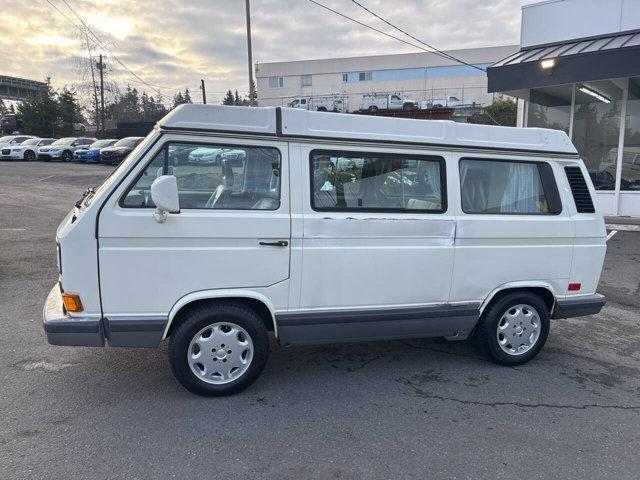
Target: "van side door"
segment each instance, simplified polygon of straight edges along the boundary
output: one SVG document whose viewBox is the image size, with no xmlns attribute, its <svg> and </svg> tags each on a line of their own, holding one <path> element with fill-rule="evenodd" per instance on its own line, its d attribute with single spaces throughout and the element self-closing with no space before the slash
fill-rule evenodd
<svg viewBox="0 0 640 480">
<path fill-rule="evenodd" d="M 296 229 L 297 212 L 293 214 L 294 229 L 302 238 L 294 240 L 302 255 L 298 263 L 293 263 L 292 289 L 299 288 L 298 295 L 291 299 L 291 310 L 277 317 L 281 343 L 315 343 L 383 338 L 403 338 L 435 334 L 450 335 L 460 328 L 459 318 L 446 317 L 451 313 L 447 307 L 453 263 L 453 246 L 455 222 L 447 207 L 445 161 L 439 154 L 399 153 L 383 148 L 345 146 L 328 148 L 322 145 L 300 145 L 301 210 L 302 225 Z"/>
<path fill-rule="evenodd" d="M 98 220 L 100 284 L 103 313 L 110 325 L 116 324 L 132 326 L 150 320 L 161 324 L 178 300 L 188 294 L 205 290 L 247 290 L 268 292 L 271 286 L 286 283 L 289 275 L 290 218 L 288 188 L 288 151 L 286 143 L 267 140 L 178 135 L 164 135 L 151 151 L 146 154 L 104 205 Z M 154 220 L 154 206 L 150 192 L 151 183 L 162 174 L 175 175 L 178 184 L 180 213 L 169 214 L 164 224 Z M 197 149 L 208 149 L 223 153 L 205 162 L 190 162 L 189 153 Z M 283 293 L 269 298 L 286 309 L 288 292 L 280 287 Z"/>
</svg>

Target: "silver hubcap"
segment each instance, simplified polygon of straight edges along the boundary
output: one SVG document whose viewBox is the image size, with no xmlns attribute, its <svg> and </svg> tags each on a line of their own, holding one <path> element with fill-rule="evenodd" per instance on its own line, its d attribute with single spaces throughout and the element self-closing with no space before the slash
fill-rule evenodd
<svg viewBox="0 0 640 480">
<path fill-rule="evenodd" d="M 226 322 L 218 322 L 205 327 L 196 334 L 190 343 L 187 355 L 187 360 L 192 371 L 199 379 L 212 384 L 225 384 L 240 378 L 247 370 L 251 363 L 253 355 L 253 343 L 248 333 L 241 327 L 235 324 Z"/>
<path fill-rule="evenodd" d="M 503 351 L 508 354 L 516 356 L 524 354 L 534 346 L 538 340 L 540 335 L 541 321 L 538 312 L 531 306 L 524 304 L 520 304 L 511 307 L 504 312 L 498 324 L 497 331 L 497 337 L 498 343 Z"/>
</svg>

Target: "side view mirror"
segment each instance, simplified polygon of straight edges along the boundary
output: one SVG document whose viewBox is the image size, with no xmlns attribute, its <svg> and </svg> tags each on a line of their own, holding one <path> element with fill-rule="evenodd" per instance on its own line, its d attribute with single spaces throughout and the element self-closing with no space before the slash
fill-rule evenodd
<svg viewBox="0 0 640 480">
<path fill-rule="evenodd" d="M 155 220 L 159 223 L 165 223 L 168 213 L 180 213 L 178 190 L 176 177 L 172 175 L 161 175 L 151 185 L 151 196 L 152 200 L 156 206 L 156 210 L 154 214 Z"/>
</svg>

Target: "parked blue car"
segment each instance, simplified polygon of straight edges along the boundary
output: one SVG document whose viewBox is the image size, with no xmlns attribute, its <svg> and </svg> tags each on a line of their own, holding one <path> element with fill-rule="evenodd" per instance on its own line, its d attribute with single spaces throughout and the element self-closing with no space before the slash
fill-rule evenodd
<svg viewBox="0 0 640 480">
<path fill-rule="evenodd" d="M 100 149 L 114 145 L 118 140 L 116 139 L 105 139 L 103 140 L 99 140 L 93 143 L 86 148 L 76 150 L 74 154 L 74 161 L 80 161 L 86 163 L 98 163 L 100 156 Z"/>
</svg>

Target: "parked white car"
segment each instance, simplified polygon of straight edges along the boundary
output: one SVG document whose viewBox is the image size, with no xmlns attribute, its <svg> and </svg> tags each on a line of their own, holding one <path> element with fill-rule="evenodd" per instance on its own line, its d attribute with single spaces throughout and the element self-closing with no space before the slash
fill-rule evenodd
<svg viewBox="0 0 640 480">
<path fill-rule="evenodd" d="M 36 137 L 28 135 L 9 135 L 7 136 L 0 137 L 0 149 L 8 147 L 12 147 L 20 145 L 23 142 L 29 139 L 36 138 Z"/>
<path fill-rule="evenodd" d="M 416 102 L 403 95 L 397 94 L 375 93 L 363 95 L 360 107 L 360 111 L 365 111 L 374 112 L 380 110 L 413 110 L 418 108 Z"/>
<path fill-rule="evenodd" d="M 38 159 L 46 161 L 55 160 L 60 160 L 68 162 L 73 160 L 73 156 L 75 151 L 81 148 L 85 148 L 95 142 L 97 139 L 93 138 L 79 137 L 66 137 L 55 141 L 49 145 L 40 147 L 38 149 Z"/>
<path fill-rule="evenodd" d="M 32 161 L 37 158 L 37 151 L 40 146 L 49 145 L 55 141 L 55 139 L 47 138 L 30 138 L 15 146 L 0 147 L 0 159 L 21 160 Z"/>
<path fill-rule="evenodd" d="M 98 189 L 88 189 L 56 230 L 59 276 L 46 301 L 43 316 L 47 340 L 55 345 L 155 347 L 166 339 L 172 373 L 185 388 L 204 396 L 229 395 L 253 384 L 267 361 L 270 331 L 282 345 L 293 345 L 429 337 L 463 340 L 472 333 L 489 358 L 502 365 L 518 365 L 534 358 L 546 342 L 552 320 L 599 313 L 606 300 L 596 292 L 606 250 L 606 224 L 594 205 L 595 191 L 583 162 L 566 134 L 557 130 L 509 128 L 435 121 L 324 114 L 296 109 L 184 105 L 172 110 Z M 244 150 L 243 166 L 169 164 L 184 147 Z"/>
</svg>

